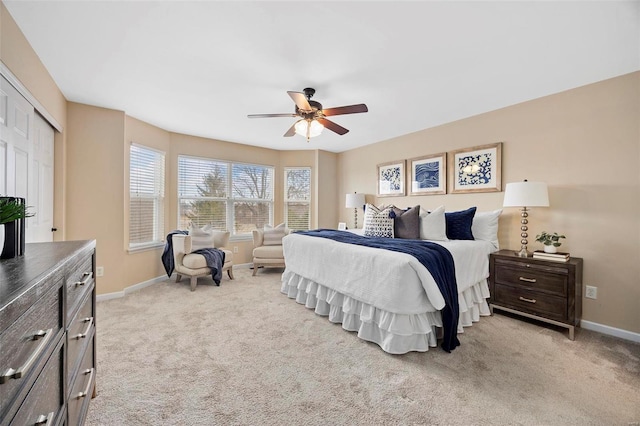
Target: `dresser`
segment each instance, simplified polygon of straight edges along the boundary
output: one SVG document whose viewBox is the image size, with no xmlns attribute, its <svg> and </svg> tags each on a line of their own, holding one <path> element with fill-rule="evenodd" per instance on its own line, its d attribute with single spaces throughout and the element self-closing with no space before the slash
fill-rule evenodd
<svg viewBox="0 0 640 426">
<path fill-rule="evenodd" d="M 95 391 L 96 371 L 95 329 L 95 240 L 26 244 L 25 255 L 0 261 L 0 425 L 67 425 L 71 426 L 83 424 L 91 398 Z"/>
<path fill-rule="evenodd" d="M 567 262 L 558 262 L 518 257 L 512 250 L 502 250 L 490 255 L 490 273 L 489 284 L 491 297 L 490 302 L 491 313 L 495 308 L 567 328 L 569 332 L 569 339 L 574 340 L 574 328 L 579 325 L 582 312 L 582 277 L 583 259 L 573 257 Z"/>
</svg>

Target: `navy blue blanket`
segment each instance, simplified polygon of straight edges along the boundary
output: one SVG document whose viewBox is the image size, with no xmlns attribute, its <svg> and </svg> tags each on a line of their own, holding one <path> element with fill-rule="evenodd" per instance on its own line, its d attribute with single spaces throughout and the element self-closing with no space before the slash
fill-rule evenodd
<svg viewBox="0 0 640 426">
<path fill-rule="evenodd" d="M 194 251 L 192 253 L 204 255 L 207 266 L 211 269 L 213 281 L 219 286 L 222 276 L 222 269 L 225 259 L 225 253 L 221 250 L 213 248 L 207 248 Z M 175 269 L 174 261 L 172 236 L 176 234 L 186 235 L 189 232 L 180 230 L 174 230 L 167 235 L 164 249 L 161 258 L 165 270 L 169 278 Z"/>
<path fill-rule="evenodd" d="M 164 249 L 161 257 L 163 266 L 169 278 L 173 272 L 175 267 L 174 263 L 173 250 L 172 236 L 176 234 L 180 234 L 185 235 L 189 233 L 186 231 L 178 230 L 174 230 L 169 233 L 166 237 L 166 241 Z"/>
<path fill-rule="evenodd" d="M 296 232 L 299 234 L 326 238 L 341 242 L 405 253 L 412 255 L 430 272 L 442 294 L 445 301 L 445 306 L 441 311 L 444 333 L 442 347 L 445 351 L 450 352 L 460 345 L 457 335 L 459 312 L 458 295 L 454 261 L 450 252 L 445 248 L 435 243 L 420 240 L 398 239 L 374 237 L 365 237 L 348 232 L 324 229 Z"/>
<path fill-rule="evenodd" d="M 205 257 L 207 267 L 211 268 L 212 277 L 215 282 L 219 287 L 222 276 L 222 269 L 225 259 L 225 254 L 222 250 L 215 248 L 206 248 L 193 251 L 192 254 L 199 254 Z"/>
</svg>

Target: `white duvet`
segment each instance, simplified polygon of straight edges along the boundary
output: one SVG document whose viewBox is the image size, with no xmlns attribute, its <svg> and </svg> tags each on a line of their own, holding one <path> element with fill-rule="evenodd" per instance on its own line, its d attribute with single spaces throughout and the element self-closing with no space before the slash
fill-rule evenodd
<svg viewBox="0 0 640 426">
<path fill-rule="evenodd" d="M 442 327 L 441 309 L 445 306 L 443 297 L 429 271 L 411 255 L 380 249 L 342 243 L 324 238 L 292 234 L 283 238 L 283 247 L 287 266 L 283 274 L 281 292 L 335 323 L 341 323 L 343 329 L 356 332 L 359 338 L 376 343 L 385 351 L 394 354 L 401 354 L 412 351 L 424 352 L 437 345 L 436 332 L 438 327 Z M 492 243 L 484 241 L 451 241 L 438 243 L 447 248 L 454 258 L 458 290 L 459 308 L 458 333 L 490 312 L 486 300 L 489 295 L 487 283 L 489 253 L 496 250 Z"/>
<path fill-rule="evenodd" d="M 415 314 L 439 310 L 444 307 L 444 300 L 434 280 L 428 270 L 415 258 L 408 254 L 386 250 L 342 243 L 325 238 L 291 234 L 282 239 L 287 270 L 348 296 L 392 313 Z M 492 243 L 485 241 L 468 241 L 457 240 L 437 243 L 450 250 L 454 260 L 459 294 L 488 277 L 488 262 L 489 254 L 496 250 Z"/>
</svg>

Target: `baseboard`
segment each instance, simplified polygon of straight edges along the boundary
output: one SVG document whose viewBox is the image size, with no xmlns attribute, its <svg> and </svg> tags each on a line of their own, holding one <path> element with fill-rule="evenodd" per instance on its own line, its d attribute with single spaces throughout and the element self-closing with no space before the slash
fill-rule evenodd
<svg viewBox="0 0 640 426">
<path fill-rule="evenodd" d="M 121 291 L 117 292 L 102 294 L 96 296 L 96 301 L 101 301 L 125 297 L 126 294 L 137 291 L 154 284 L 167 280 L 167 277 L 163 275 L 128 287 Z M 250 269 L 253 265 L 253 263 L 246 263 L 242 264 L 234 264 L 232 269 Z M 176 276 L 172 273 L 172 277 Z"/>
<path fill-rule="evenodd" d="M 126 294 L 143 289 L 144 288 L 157 283 L 166 281 L 167 277 L 165 275 L 158 277 L 127 287 L 122 291 L 104 294 L 96 295 L 96 301 L 101 301 L 119 298 L 123 298 Z"/>
<path fill-rule="evenodd" d="M 580 325 L 581 328 L 602 333 L 603 334 L 609 335 L 627 340 L 635 342 L 640 343 L 640 333 L 637 333 L 593 322 L 589 321 L 581 320 Z"/>
</svg>

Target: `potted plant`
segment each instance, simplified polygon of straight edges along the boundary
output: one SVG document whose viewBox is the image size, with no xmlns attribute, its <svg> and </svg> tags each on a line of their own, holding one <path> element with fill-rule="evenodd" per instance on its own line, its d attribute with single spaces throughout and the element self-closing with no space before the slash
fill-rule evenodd
<svg viewBox="0 0 640 426">
<path fill-rule="evenodd" d="M 543 231 L 542 233 L 536 236 L 536 241 L 543 243 L 544 247 L 544 251 L 548 253 L 557 253 L 557 247 L 561 246 L 560 239 L 567 238 L 563 235 L 559 235 L 557 232 L 549 233 Z"/>
<path fill-rule="evenodd" d="M 24 219 L 34 216 L 29 210 L 30 207 L 26 206 L 23 198 L 5 197 L 0 197 L 0 259 L 11 258 L 23 254 L 24 246 Z"/>
</svg>

